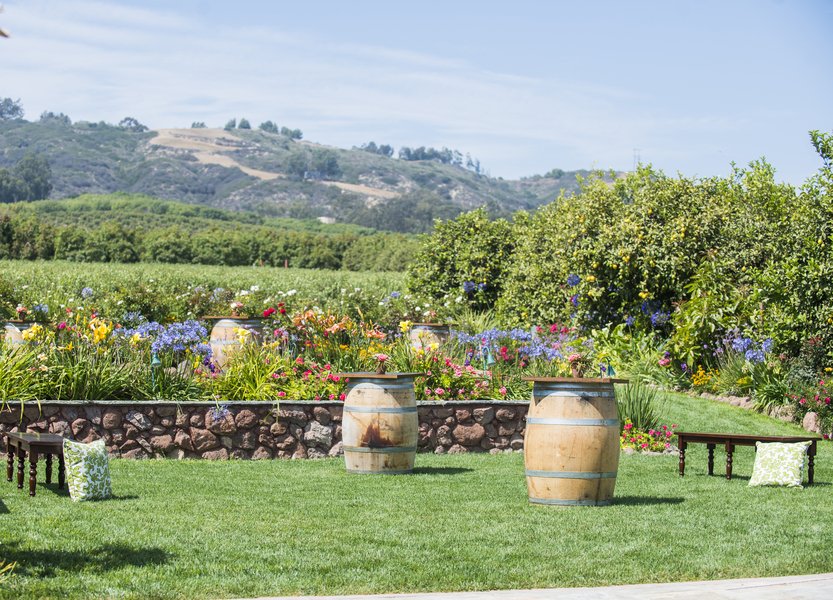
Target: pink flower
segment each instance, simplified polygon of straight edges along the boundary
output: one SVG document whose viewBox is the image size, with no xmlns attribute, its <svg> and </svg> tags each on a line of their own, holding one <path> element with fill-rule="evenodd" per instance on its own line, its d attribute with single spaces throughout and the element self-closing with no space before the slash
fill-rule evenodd
<svg viewBox="0 0 833 600">
<path fill-rule="evenodd" d="M 328 398 L 331 401 L 336 399 L 336 395 L 333 393 L 331 393 Z"/>
<path fill-rule="evenodd" d="M 67 323 L 63 321 L 57 325 L 57 329 L 59 330 L 63 330 L 67 328 Z"/>
<path fill-rule="evenodd" d="M 669 358 L 663 358 L 658 361 L 659 365 L 663 367 L 667 366 L 671 363 L 671 359 Z"/>
<path fill-rule="evenodd" d="M 624 425 L 624 429 L 626 430 L 630 430 L 633 428 L 633 424 L 631 423 L 627 423 Z"/>
<path fill-rule="evenodd" d="M 277 396 L 282 398 L 285 397 L 286 397 L 286 392 L 282 391 L 279 391 L 277 394 Z"/>
<path fill-rule="evenodd" d="M 507 389 L 503 386 L 502 385 L 499 389 L 499 393 L 504 396 L 507 394 Z"/>
<path fill-rule="evenodd" d="M 641 448 L 643 449 L 647 449 L 648 448 L 648 444 L 644 442 L 641 444 Z"/>
<path fill-rule="evenodd" d="M 801 405 L 805 405 L 806 404 L 806 400 L 805 398 L 801 398 L 799 401 L 800 406 Z"/>
<path fill-rule="evenodd" d="M 339 396 L 339 400 L 344 401 L 346 397 L 346 394 L 344 393 L 340 393 Z"/>
<path fill-rule="evenodd" d="M 440 387 L 435 389 L 435 394 L 438 396 L 442 396 L 445 392 L 446 391 L 442 388 Z"/>
</svg>

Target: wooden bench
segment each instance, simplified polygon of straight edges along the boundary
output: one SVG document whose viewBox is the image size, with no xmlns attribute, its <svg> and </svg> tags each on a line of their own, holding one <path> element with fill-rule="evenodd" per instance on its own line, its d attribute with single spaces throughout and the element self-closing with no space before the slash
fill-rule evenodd
<svg viewBox="0 0 833 600">
<path fill-rule="evenodd" d="M 40 455 L 46 454 L 46 484 L 52 483 L 52 455 L 57 455 L 59 464 L 58 475 L 58 488 L 63 489 L 65 482 L 65 466 L 63 452 L 63 437 L 55 434 L 33 433 L 18 433 L 8 432 L 7 437 L 7 480 L 12 482 L 14 470 L 14 456 L 18 456 L 17 479 L 17 487 L 23 490 L 25 460 L 28 455 L 30 465 L 29 472 L 29 496 L 36 496 L 37 468 L 37 462 Z"/>
<path fill-rule="evenodd" d="M 814 480 L 814 458 L 816 454 L 817 441 L 823 438 L 812 436 L 777 436 L 690 432 L 677 432 L 679 455 L 679 475 L 684 477 L 685 467 L 685 451 L 689 443 L 701 443 L 706 444 L 708 451 L 708 474 L 713 476 L 714 466 L 714 449 L 718 443 L 725 447 L 727 457 L 726 462 L 726 480 L 732 480 L 733 454 L 735 446 L 755 446 L 758 441 L 766 443 L 772 442 L 791 443 L 808 441 L 812 443 L 808 449 L 808 483 L 812 484 Z"/>
</svg>

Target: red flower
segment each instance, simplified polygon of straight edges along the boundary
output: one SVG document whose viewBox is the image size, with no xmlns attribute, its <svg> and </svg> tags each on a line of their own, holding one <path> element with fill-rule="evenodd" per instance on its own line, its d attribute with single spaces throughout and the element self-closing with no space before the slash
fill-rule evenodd
<svg viewBox="0 0 833 600">
<path fill-rule="evenodd" d="M 270 317 L 270 316 L 276 312 L 277 312 L 275 308 L 271 307 L 270 307 L 263 311 L 263 317 L 266 318 Z"/>
</svg>

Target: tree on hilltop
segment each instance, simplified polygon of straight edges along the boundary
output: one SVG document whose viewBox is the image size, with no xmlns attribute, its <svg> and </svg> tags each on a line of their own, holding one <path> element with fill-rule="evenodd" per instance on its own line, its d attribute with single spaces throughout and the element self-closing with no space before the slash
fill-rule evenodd
<svg viewBox="0 0 833 600">
<path fill-rule="evenodd" d="M 24 111 L 22 107 L 20 99 L 16 100 L 7 97 L 0 99 L 0 120 L 9 120 L 22 119 L 24 115 Z"/>
<path fill-rule="evenodd" d="M 228 121 L 224 127 L 224 130 L 229 131 L 236 128 L 237 124 L 236 118 L 233 118 Z"/>
<path fill-rule="evenodd" d="M 147 131 L 148 127 L 142 124 L 136 119 L 128 116 L 123 119 L 119 122 L 118 127 L 124 130 L 136 133 L 141 133 Z"/>
<path fill-rule="evenodd" d="M 278 134 L 279 132 L 277 125 L 270 120 L 268 120 L 260 124 L 259 129 L 265 132 L 269 133 Z"/>
<path fill-rule="evenodd" d="M 199 121 L 196 121 L 191 123 L 191 128 L 206 128 L 206 126 L 205 122 Z"/>
<path fill-rule="evenodd" d="M 251 129 L 251 126 L 249 121 L 245 118 L 241 118 L 238 124 L 238 129 Z"/>
</svg>

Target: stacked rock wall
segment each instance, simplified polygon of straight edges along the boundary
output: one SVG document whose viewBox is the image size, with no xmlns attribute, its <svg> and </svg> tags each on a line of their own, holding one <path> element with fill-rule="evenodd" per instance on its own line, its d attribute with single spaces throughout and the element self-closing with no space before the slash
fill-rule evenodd
<svg viewBox="0 0 833 600">
<path fill-rule="evenodd" d="M 341 426 L 343 407 L 341 402 L 282 402 L 279 407 L 270 402 L 251 402 L 216 405 L 212 403 L 187 403 L 43 402 L 40 407 L 35 403 L 28 403 L 23 407 L 13 404 L 0 411 L 0 433 L 11 431 L 51 432 L 84 442 L 103 439 L 112 455 L 130 458 L 148 458 L 152 457 L 217 459 L 316 458 L 341 455 Z M 525 402 L 477 402 L 421 403 L 419 407 L 419 451 L 441 453 L 517 451 L 523 449 L 523 435 L 527 406 Z"/>
</svg>

